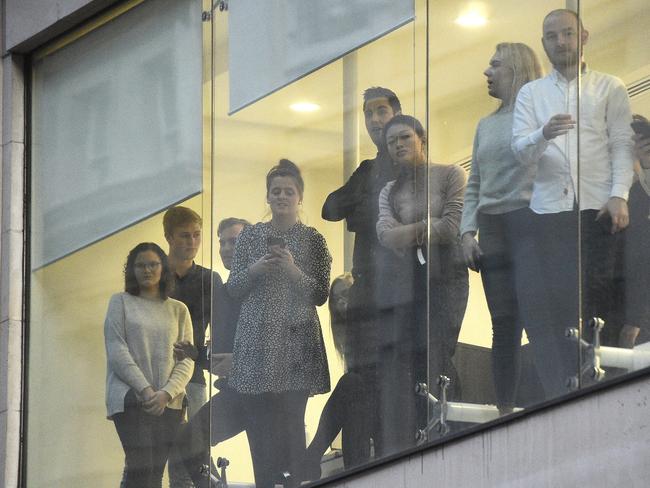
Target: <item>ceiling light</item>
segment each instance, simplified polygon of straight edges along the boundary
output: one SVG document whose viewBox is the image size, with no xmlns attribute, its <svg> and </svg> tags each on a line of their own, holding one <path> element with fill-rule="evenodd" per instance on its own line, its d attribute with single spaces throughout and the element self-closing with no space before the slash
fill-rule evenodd
<svg viewBox="0 0 650 488">
<path fill-rule="evenodd" d="M 317 104 L 310 102 L 298 102 L 290 105 L 290 109 L 294 111 L 304 113 L 318 111 L 321 107 Z"/>
<path fill-rule="evenodd" d="M 483 9 L 476 6 L 472 6 L 460 14 L 456 20 L 455 19 L 455 23 L 461 26 L 466 27 L 479 27 L 483 26 L 487 23 L 487 19 Z"/>
</svg>

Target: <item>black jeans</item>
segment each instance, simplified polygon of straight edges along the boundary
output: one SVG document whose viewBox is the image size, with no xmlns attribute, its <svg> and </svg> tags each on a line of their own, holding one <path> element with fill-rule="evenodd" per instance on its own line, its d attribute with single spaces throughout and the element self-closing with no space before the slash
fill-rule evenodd
<svg viewBox="0 0 650 488">
<path fill-rule="evenodd" d="M 247 433 L 253 465 L 256 488 L 274 488 L 276 478 L 283 472 L 296 473 L 300 472 L 300 463 L 305 459 L 305 433 L 304 416 L 308 395 L 306 391 L 291 391 L 293 392 L 264 393 L 249 395 L 242 394 Z"/>
<path fill-rule="evenodd" d="M 366 463 L 370 460 L 370 439 L 374 434 L 373 423 L 374 419 L 371 413 L 375 406 L 373 401 L 376 395 L 374 382 L 370 383 L 365 382 L 363 375 L 353 372 L 347 372 L 341 377 L 322 411 L 317 431 L 307 451 L 307 460 L 310 464 L 319 465 L 322 457 L 340 431 L 342 435 L 342 446 L 344 465 L 347 469 Z"/>
<path fill-rule="evenodd" d="M 650 197 L 637 181 L 631 188 L 628 201 L 630 216 L 630 224 L 626 231 L 624 251 L 624 320 L 626 324 L 641 328 L 643 335 L 650 333 L 650 299 L 648 291 L 650 287 Z"/>
<path fill-rule="evenodd" d="M 534 307 L 530 302 L 537 299 L 533 296 L 528 296 L 529 290 L 526 283 L 527 267 L 530 263 L 531 230 L 530 226 L 531 212 L 527 207 L 502 214 L 494 215 L 478 212 L 479 242 L 483 254 L 480 265 L 481 277 L 488 307 L 490 312 L 493 332 L 492 353 L 492 366 L 497 406 L 502 407 L 514 407 L 520 371 L 521 336 L 527 311 Z"/>
<path fill-rule="evenodd" d="M 134 403 L 135 395 L 129 391 L 124 405 L 129 404 L 122 413 L 114 414 L 112 418 L 125 453 L 126 474 L 124 482 L 125 488 L 161 488 L 163 474 L 169 453 L 181 421 L 182 412 L 180 410 L 166 409 L 161 416 L 153 416 L 146 413 Z"/>
<path fill-rule="evenodd" d="M 530 326 L 526 325 L 534 355 L 538 373 L 548 399 L 567 392 L 566 382 L 568 377 L 577 375 L 580 367 L 578 344 L 565 338 L 564 333 L 567 327 L 578 328 L 580 315 L 585 322 L 593 317 L 601 317 L 607 322 L 615 312 L 615 266 L 620 234 L 610 234 L 611 222 L 607 219 L 596 220 L 597 210 L 575 210 L 551 214 L 533 214 L 534 255 L 538 260 L 528 269 L 529 275 L 527 281 L 539 303 L 531 317 Z"/>
</svg>

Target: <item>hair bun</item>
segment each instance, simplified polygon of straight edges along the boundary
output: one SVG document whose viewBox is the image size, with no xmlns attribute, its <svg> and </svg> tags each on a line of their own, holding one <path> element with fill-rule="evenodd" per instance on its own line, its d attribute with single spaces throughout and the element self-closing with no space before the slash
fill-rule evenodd
<svg viewBox="0 0 650 488">
<path fill-rule="evenodd" d="M 292 173 L 296 175 L 300 175 L 301 174 L 300 170 L 297 165 L 288 159 L 282 158 L 274 169 L 283 170 Z"/>
</svg>

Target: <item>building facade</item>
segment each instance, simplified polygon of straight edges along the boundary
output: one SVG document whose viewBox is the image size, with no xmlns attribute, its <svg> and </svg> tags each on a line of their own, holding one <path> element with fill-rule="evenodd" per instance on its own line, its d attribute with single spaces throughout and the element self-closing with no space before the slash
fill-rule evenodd
<svg viewBox="0 0 650 488">
<path fill-rule="evenodd" d="M 627 118 L 632 112 L 650 117 L 650 12 L 643 0 L 526 2 L 494 1 L 466 5 L 446 0 L 323 2 L 272 2 L 187 0 L 3 1 L 2 6 L 2 192 L 0 254 L 0 485 L 8 487 L 117 486 L 122 476 L 125 455 L 105 408 L 106 355 L 104 321 L 110 296 L 123 289 L 126 254 L 139 242 L 150 241 L 170 249 L 163 227 L 163 212 L 176 205 L 188 207 L 202 217 L 203 239 L 194 262 L 218 272 L 225 283 L 230 269 L 219 258 L 218 222 L 229 216 L 269 224 L 276 216 L 264 176 L 282 157 L 298 164 L 305 182 L 298 219 L 321 234 L 331 257 L 331 279 L 351 270 L 358 284 L 372 271 L 373 310 L 352 321 L 374 329 L 358 354 L 372 372 L 335 407 L 333 394 L 310 395 L 305 412 L 306 442 L 317 440 L 328 408 L 340 408 L 366 428 L 362 462 L 346 458 L 346 432 L 327 441 L 320 464 L 321 476 L 291 473 L 317 486 L 541 486 L 646 486 L 647 400 L 650 383 L 646 331 L 642 323 L 634 349 L 626 349 L 610 331 L 630 323 L 625 259 L 612 265 L 612 293 L 620 293 L 608 309 L 596 298 L 594 308 L 606 320 L 599 344 L 589 327 L 592 279 L 589 250 L 593 237 L 579 225 L 558 265 L 576 280 L 567 285 L 559 274 L 552 288 L 574 290 L 576 340 L 562 338 L 557 350 L 528 333 L 515 346 L 521 364 L 510 402 L 502 400 L 503 380 L 495 370 L 490 312 L 481 275 L 471 272 L 457 288 L 441 280 L 449 258 L 441 222 L 452 221 L 451 239 L 456 243 L 461 212 L 435 172 L 457 168 L 460 195 L 477 153 L 475 134 L 479 121 L 499 110 L 490 63 L 499 42 L 527 43 L 552 75 L 554 64 L 546 35 L 545 14 L 557 8 L 574 10 L 590 35 L 563 54 L 579 59 L 583 48 L 587 69 L 614 75 L 623 96 L 601 110 L 600 98 L 590 98 L 589 73 L 583 70 L 562 95 L 562 112 L 576 115 L 575 138 L 568 136 L 553 143 L 573 169 L 572 207 L 587 208 L 593 160 L 585 143 L 592 132 L 614 139 L 612 121 L 624 119 L 620 144 L 605 140 L 609 166 L 617 151 L 628 152 L 624 200 L 634 180 L 633 137 Z M 373 133 L 372 101 L 387 97 L 363 93 L 377 86 L 391 89 L 401 100 L 401 112 L 422 121 L 426 159 L 442 166 L 424 166 L 425 179 L 413 181 L 413 192 L 424 196 L 423 230 L 416 232 L 407 253 L 376 243 L 376 216 L 369 222 L 325 207 L 336 190 L 390 156 L 381 132 Z M 335 312 L 320 302 L 316 310 L 332 391 L 357 371 L 335 331 Z M 211 447 L 212 457 L 227 457 L 229 486 L 255 486 L 248 438 L 241 433 Z M 542 291 L 553 259 L 545 255 L 532 283 L 516 285 Z M 556 312 L 564 297 L 551 293 L 548 303 L 536 294 L 533 307 Z M 311 248 L 303 257 L 284 234 L 303 272 L 316 254 Z M 613 188 L 617 168 L 595 180 Z M 644 260 L 631 263 L 639 275 L 650 275 Z M 213 378 L 206 372 L 203 379 L 211 397 Z M 364 250 L 354 242 L 375 235 Z M 566 361 L 572 370 L 560 373 L 557 361 Z M 451 318 L 438 312 L 448 307 L 457 311 Z M 360 265 L 364 251 L 376 261 Z M 235 351 L 246 349 L 242 338 L 236 338 Z M 295 334 L 282 344 L 286 351 L 296 339 Z M 208 304 L 203 313 L 217 317 Z"/>
</svg>

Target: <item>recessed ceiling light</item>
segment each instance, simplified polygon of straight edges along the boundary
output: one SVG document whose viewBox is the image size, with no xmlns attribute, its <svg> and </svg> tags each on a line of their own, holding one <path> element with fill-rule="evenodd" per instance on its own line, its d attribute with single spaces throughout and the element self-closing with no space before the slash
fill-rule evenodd
<svg viewBox="0 0 650 488">
<path fill-rule="evenodd" d="M 487 23 L 487 19 L 484 13 L 484 9 L 476 7 L 470 7 L 458 16 L 454 23 L 464 27 L 479 27 L 483 26 Z"/>
<path fill-rule="evenodd" d="M 290 109 L 296 112 L 306 113 L 307 112 L 313 112 L 319 110 L 321 107 L 317 104 L 310 102 L 298 102 L 290 105 Z"/>
</svg>

